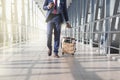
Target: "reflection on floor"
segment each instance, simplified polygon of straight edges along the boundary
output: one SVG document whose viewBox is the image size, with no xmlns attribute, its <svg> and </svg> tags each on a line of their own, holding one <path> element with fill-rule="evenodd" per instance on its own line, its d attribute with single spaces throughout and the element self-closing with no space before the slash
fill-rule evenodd
<svg viewBox="0 0 120 80">
<path fill-rule="evenodd" d="M 97 54 L 97 53 L 95 49 L 91 49 L 81 46 L 83 45 L 77 45 L 77 47 L 79 46 L 79 51 L 78 49 L 75 55 L 76 56 L 67 55 L 66 53 L 63 57 L 61 54 L 61 52 L 59 52 L 59 53 L 61 57 L 58 59 L 54 58 L 53 56 L 49 57 L 47 55 L 47 50 L 44 39 L 43 41 L 30 42 L 24 43 L 18 46 L 13 47 L 13 48 L 2 50 L 0 50 L 0 80 L 119 80 L 120 78 L 120 63 L 116 61 L 108 61 L 106 57 L 107 56 L 94 55 Z"/>
</svg>

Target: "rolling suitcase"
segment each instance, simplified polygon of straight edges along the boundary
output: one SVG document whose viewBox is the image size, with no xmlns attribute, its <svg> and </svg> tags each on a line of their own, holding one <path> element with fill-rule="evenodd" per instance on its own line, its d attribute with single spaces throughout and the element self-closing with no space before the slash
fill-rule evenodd
<svg viewBox="0 0 120 80">
<path fill-rule="evenodd" d="M 66 54 L 64 53 L 69 54 L 74 55 L 74 54 L 76 50 L 76 39 L 71 37 L 72 35 L 72 28 L 65 28 L 64 31 L 65 29 L 64 33 L 65 31 L 64 36 L 66 37 L 62 37 L 61 43 L 62 55 Z"/>
<path fill-rule="evenodd" d="M 67 37 L 63 37 L 62 40 L 61 45 L 62 51 L 62 55 L 66 54 L 65 53 L 69 54 L 74 55 L 74 54 L 76 50 L 76 42 L 75 38 Z"/>
</svg>

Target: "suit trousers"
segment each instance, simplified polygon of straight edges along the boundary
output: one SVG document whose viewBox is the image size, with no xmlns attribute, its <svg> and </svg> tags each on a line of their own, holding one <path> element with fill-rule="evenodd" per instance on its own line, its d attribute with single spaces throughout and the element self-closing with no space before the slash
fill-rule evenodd
<svg viewBox="0 0 120 80">
<path fill-rule="evenodd" d="M 47 22 L 47 46 L 51 51 L 52 49 L 52 36 L 54 30 L 54 54 L 58 54 L 59 45 L 60 41 L 61 28 L 61 24 L 60 17 L 62 17 L 58 15 L 56 16 L 55 16 L 50 20 Z"/>
</svg>

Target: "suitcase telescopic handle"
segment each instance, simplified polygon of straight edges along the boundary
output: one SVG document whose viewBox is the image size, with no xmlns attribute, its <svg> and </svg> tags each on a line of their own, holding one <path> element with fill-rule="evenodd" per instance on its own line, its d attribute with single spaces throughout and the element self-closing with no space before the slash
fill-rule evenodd
<svg viewBox="0 0 120 80">
<path fill-rule="evenodd" d="M 69 34 L 67 35 L 67 30 L 72 30 L 72 27 L 71 28 L 67 28 L 67 27 L 65 28 L 65 35 L 66 37 L 70 37 L 70 31 L 68 32 Z M 68 36 L 69 35 L 69 36 Z"/>
</svg>

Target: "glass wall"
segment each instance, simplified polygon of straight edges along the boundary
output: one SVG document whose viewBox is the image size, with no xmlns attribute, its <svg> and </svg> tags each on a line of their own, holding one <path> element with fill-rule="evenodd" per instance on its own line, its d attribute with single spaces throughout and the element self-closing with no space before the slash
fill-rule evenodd
<svg viewBox="0 0 120 80">
<path fill-rule="evenodd" d="M 90 45 L 90 47 L 98 47 L 99 51 L 98 49 L 99 53 L 101 48 L 102 48 L 103 52 L 102 54 L 113 53 L 120 53 L 120 0 L 72 0 L 72 2 L 70 6 L 68 8 L 69 12 L 70 22 L 72 25 L 73 32 L 70 33 L 73 33 L 72 37 L 75 37 L 79 43 Z"/>
<path fill-rule="evenodd" d="M 40 29 L 41 27 L 40 23 L 44 20 L 44 16 L 43 16 L 35 2 L 32 0 L 0 0 L 0 48 L 3 47 L 7 46 L 11 46 L 13 44 L 24 42 L 35 39 L 40 39 L 37 37 L 40 37 L 40 33 L 41 29 Z M 44 26 L 44 22 L 41 24 L 43 24 L 42 26 Z"/>
</svg>

